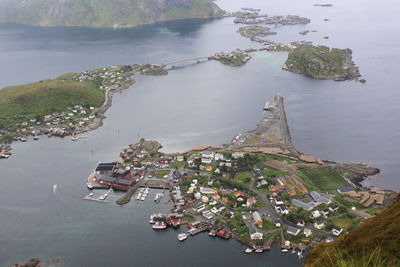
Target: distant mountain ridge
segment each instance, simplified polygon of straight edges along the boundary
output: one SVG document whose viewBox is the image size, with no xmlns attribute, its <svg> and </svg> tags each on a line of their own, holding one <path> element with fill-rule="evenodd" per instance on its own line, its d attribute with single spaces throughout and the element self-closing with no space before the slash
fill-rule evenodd
<svg viewBox="0 0 400 267">
<path fill-rule="evenodd" d="M 107 27 L 127 27 L 141 24 L 154 22 L 190 18 L 205 18 L 222 16 L 225 12 L 215 4 L 208 0 L 4 0 L 0 2 L 0 22 L 7 22 L 43 26 L 84 26 Z"/>
</svg>

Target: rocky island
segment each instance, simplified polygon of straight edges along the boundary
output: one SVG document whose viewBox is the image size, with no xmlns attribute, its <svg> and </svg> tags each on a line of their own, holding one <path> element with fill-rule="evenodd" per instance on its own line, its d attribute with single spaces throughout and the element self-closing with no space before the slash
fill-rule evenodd
<svg viewBox="0 0 400 267">
<path fill-rule="evenodd" d="M 349 49 L 339 49 L 335 48 L 331 49 L 324 46 L 302 45 L 294 49 L 289 53 L 288 58 L 284 64 L 283 69 L 296 73 L 303 74 L 310 77 L 318 79 L 324 79 L 337 81 L 352 80 L 358 80 L 361 76 L 359 72 L 359 69 L 352 60 L 352 51 Z"/>
<path fill-rule="evenodd" d="M 264 37 L 268 35 L 274 35 L 277 33 L 272 31 L 271 32 L 270 28 L 263 26 L 256 25 L 252 25 L 252 26 L 241 27 L 239 30 L 239 33 L 243 36 L 249 38 L 260 37 Z"/>
<path fill-rule="evenodd" d="M 22 0 L 4 0 L 0 2 L 0 22 L 8 22 L 25 24 L 43 26 L 83 26 L 106 27 L 129 27 L 141 24 L 163 21 L 190 18 L 197 18 L 220 17 L 226 13 L 209 0 L 150 0 L 146 1 L 134 0 L 99 0 L 95 1 L 75 0 L 32 0 L 28 1 Z"/>
</svg>

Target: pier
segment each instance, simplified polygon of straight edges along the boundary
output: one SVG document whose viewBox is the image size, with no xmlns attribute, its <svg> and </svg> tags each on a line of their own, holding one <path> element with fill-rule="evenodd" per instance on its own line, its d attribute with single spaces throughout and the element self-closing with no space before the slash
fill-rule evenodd
<svg viewBox="0 0 400 267">
<path fill-rule="evenodd" d="M 141 187 L 146 187 L 160 189 L 170 189 L 172 187 L 170 182 L 164 181 L 157 179 L 159 180 L 143 180 L 142 184 L 141 182 Z"/>
<path fill-rule="evenodd" d="M 208 227 L 206 226 L 199 228 L 191 232 L 190 233 L 191 236 L 193 236 L 205 231 L 208 230 Z"/>
</svg>

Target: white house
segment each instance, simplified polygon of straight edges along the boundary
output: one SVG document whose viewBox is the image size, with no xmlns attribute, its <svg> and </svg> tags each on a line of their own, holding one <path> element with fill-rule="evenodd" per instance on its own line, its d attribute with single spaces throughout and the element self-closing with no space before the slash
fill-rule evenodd
<svg viewBox="0 0 400 267">
<path fill-rule="evenodd" d="M 313 211 L 312 212 L 311 217 L 315 219 L 316 218 L 320 217 L 321 215 L 319 211 L 320 210 L 315 210 Z"/>
<path fill-rule="evenodd" d="M 338 236 L 342 233 L 343 229 L 338 227 L 333 227 L 332 230 L 332 234 L 336 236 Z"/>
<path fill-rule="evenodd" d="M 300 229 L 293 227 L 289 226 L 287 230 L 287 234 L 288 233 L 292 235 L 297 236 L 299 234 L 300 230 Z"/>
<path fill-rule="evenodd" d="M 253 219 L 256 224 L 260 224 L 261 223 L 262 225 L 262 220 L 260 214 L 256 211 L 251 215 L 253 215 Z"/>
<path fill-rule="evenodd" d="M 318 221 L 314 223 L 314 227 L 318 229 L 323 229 L 321 228 L 325 227 L 325 222 L 323 221 Z"/>
<path fill-rule="evenodd" d="M 308 237 L 312 235 L 312 233 L 311 229 L 307 228 L 304 228 L 303 232 L 306 237 Z"/>
<path fill-rule="evenodd" d="M 250 224 L 248 225 L 250 237 L 253 240 L 262 239 L 263 237 L 263 233 L 259 232 L 258 231 L 254 224 Z"/>
</svg>

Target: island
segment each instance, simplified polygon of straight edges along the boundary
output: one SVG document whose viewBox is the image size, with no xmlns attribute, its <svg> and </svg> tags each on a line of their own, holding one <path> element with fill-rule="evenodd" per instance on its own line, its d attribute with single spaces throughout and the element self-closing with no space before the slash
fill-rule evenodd
<svg viewBox="0 0 400 267">
<path fill-rule="evenodd" d="M 192 18 L 198 18 L 221 17 L 226 13 L 210 0 L 182 0 L 178 1 L 164 0 L 151 0 L 147 1 L 129 0 L 101 0 L 93 1 L 77 0 L 73 1 L 53 0 L 32 0 L 28 1 L 18 0 L 5 0 L 0 2 L 0 22 L 8 22 L 25 24 L 43 26 L 83 26 L 106 27 L 129 27 L 153 22 Z"/>
<path fill-rule="evenodd" d="M 242 27 L 239 29 L 239 33 L 243 36 L 249 38 L 260 37 L 264 37 L 268 35 L 274 35 L 277 33 L 272 31 L 271 32 L 270 28 L 262 26 L 257 25 L 254 25 L 250 26 Z"/>
<path fill-rule="evenodd" d="M 282 97 L 278 95 L 271 101 L 267 101 L 263 108 L 265 115 L 254 130 L 236 135 L 229 144 L 218 146 L 205 145 L 180 153 L 167 154 L 160 151 L 161 144 L 156 141 L 141 139 L 139 143 L 130 145 L 120 152 L 121 161 L 99 163 L 86 180 L 87 186 L 92 192 L 83 198 L 88 201 L 105 202 L 113 189 L 127 191 L 116 203 L 122 206 L 134 198 L 137 206 L 148 198 L 150 190 L 158 190 L 153 200 L 156 206 L 168 192 L 174 206 L 169 214 L 154 213 L 149 215 L 149 222 L 154 230 L 163 230 L 169 227 L 180 228 L 185 225 L 190 230 L 182 230 L 177 239 L 181 241 L 205 231 L 210 237 L 233 238 L 248 247 L 244 252 L 264 252 L 274 245 L 281 247 L 283 252 L 291 251 L 301 257 L 306 249 L 316 242 L 323 241 L 331 241 L 355 228 L 369 218 L 391 204 L 397 193 L 373 187 L 369 188 L 362 188 L 353 178 L 379 173 L 378 169 L 359 164 L 345 164 L 322 160 L 310 155 L 306 155 L 297 151 L 292 143 Z"/>
<path fill-rule="evenodd" d="M 333 48 L 331 49 L 325 46 L 302 45 L 297 47 L 290 52 L 286 61 L 283 67 L 283 69 L 296 73 L 303 74 L 310 77 L 318 79 L 327 79 L 336 81 L 353 80 L 358 80 L 361 76 L 359 72 L 359 69 L 352 60 L 352 53 L 351 49 L 341 49 Z M 365 80 L 359 80 L 362 82 Z"/>
</svg>

